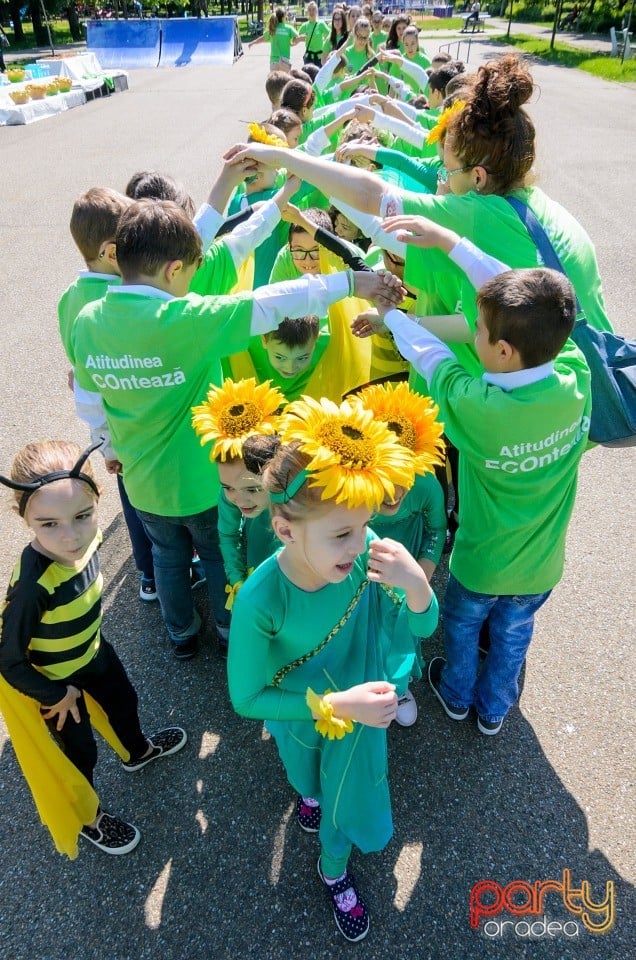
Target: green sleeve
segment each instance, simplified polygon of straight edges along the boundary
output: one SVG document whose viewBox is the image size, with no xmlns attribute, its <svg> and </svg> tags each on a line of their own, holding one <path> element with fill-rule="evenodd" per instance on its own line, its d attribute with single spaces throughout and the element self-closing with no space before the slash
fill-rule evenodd
<svg viewBox="0 0 636 960">
<path fill-rule="evenodd" d="M 424 536 L 416 559 L 428 559 L 437 565 L 440 561 L 446 536 L 447 522 L 444 494 L 441 486 L 435 475 L 431 473 L 421 478 L 422 502 L 421 508 L 424 518 Z"/>
<path fill-rule="evenodd" d="M 387 166 L 406 174 L 426 188 L 431 193 L 435 193 L 437 186 L 437 174 L 441 166 L 441 160 L 434 158 L 428 158 L 422 161 L 395 150 L 380 148 L 376 154 L 376 161 L 383 166 Z"/>
<path fill-rule="evenodd" d="M 218 504 L 218 525 L 219 543 L 224 565 L 227 582 L 233 587 L 237 582 L 246 580 L 247 568 L 244 553 L 244 546 L 242 534 L 242 512 L 228 500 L 222 488 L 221 489 Z"/>
<path fill-rule="evenodd" d="M 306 720 L 311 722 L 311 713 L 306 703 L 304 693 L 299 693 L 271 685 L 272 676 L 268 664 L 269 649 L 279 630 L 277 618 L 284 617 L 274 596 L 269 596 L 268 583 L 256 571 L 238 593 L 233 607 L 228 660 L 228 683 L 231 702 L 236 712 L 242 716 L 263 720 Z M 256 579 L 260 589 L 255 591 Z"/>
<path fill-rule="evenodd" d="M 190 292 L 203 296 L 228 294 L 238 281 L 236 267 L 230 252 L 224 240 L 221 239 L 212 243 L 205 255 L 201 266 L 194 275 L 190 285 Z"/>
</svg>

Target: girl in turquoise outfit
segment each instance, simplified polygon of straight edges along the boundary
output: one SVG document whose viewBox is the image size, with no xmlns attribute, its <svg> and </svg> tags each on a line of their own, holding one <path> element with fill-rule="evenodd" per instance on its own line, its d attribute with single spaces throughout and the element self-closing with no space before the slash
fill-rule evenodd
<svg viewBox="0 0 636 960">
<path fill-rule="evenodd" d="M 273 531 L 268 508 L 269 496 L 263 487 L 260 475 L 263 467 L 276 452 L 280 441 L 276 433 L 278 421 L 277 411 L 285 404 L 285 396 L 267 380 L 259 385 L 253 377 L 235 381 L 227 378 L 221 388 L 211 385 L 204 403 L 193 408 L 193 426 L 202 443 L 213 442 L 209 459 L 217 461 L 221 491 L 218 507 L 219 543 L 227 580 L 227 610 L 232 610 L 235 596 L 251 572 L 280 546 Z"/>
<path fill-rule="evenodd" d="M 297 797 L 296 812 L 302 830 L 320 833 L 319 873 L 339 930 L 348 941 L 361 940 L 368 931 L 370 917 L 347 865 L 354 844 L 364 853 L 383 849 L 393 832 L 387 773 L 386 729 L 396 716 L 397 699 L 407 683 L 414 660 L 414 637 L 431 635 L 438 621 L 437 601 L 421 568 L 401 544 L 378 539 L 366 528 L 374 508 L 399 485 L 409 488 L 414 479 L 413 455 L 355 399 L 340 405 L 309 400 L 293 402 L 283 414 L 281 429 L 283 444 L 264 472 L 264 483 L 271 500 L 272 526 L 283 547 L 252 574 L 237 596 L 234 607 L 228 668 L 230 696 L 235 710 L 242 715 L 266 721 Z"/>
</svg>

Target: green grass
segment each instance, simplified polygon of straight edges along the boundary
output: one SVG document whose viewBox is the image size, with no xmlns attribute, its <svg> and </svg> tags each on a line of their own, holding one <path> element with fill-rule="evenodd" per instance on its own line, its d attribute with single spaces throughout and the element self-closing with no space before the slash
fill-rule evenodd
<svg viewBox="0 0 636 960">
<path fill-rule="evenodd" d="M 550 49 L 549 41 L 542 40 L 522 34 L 516 34 L 506 38 L 502 38 L 501 42 L 513 45 L 522 52 L 561 66 L 580 69 L 605 79 L 620 82 L 636 82 L 636 59 L 630 59 L 621 64 L 620 58 L 613 57 L 609 55 L 573 47 L 565 43 L 556 42 L 554 49 Z"/>
<path fill-rule="evenodd" d="M 19 42 L 15 41 L 13 31 L 7 28 L 5 31 L 10 42 L 11 46 L 4 50 L 9 53 L 18 52 L 24 49 L 30 49 L 37 46 L 34 36 L 32 23 L 23 21 L 22 25 L 24 34 L 24 40 Z M 50 20 L 50 25 L 54 46 L 63 46 L 73 42 L 68 25 L 67 21 Z M 45 45 L 48 45 L 48 37 Z"/>
</svg>

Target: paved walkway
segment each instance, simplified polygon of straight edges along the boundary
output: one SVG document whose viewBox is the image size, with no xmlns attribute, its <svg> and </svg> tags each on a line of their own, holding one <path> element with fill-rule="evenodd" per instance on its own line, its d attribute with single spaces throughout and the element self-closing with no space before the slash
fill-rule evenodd
<svg viewBox="0 0 636 960">
<path fill-rule="evenodd" d="M 389 730 L 395 837 L 382 854 L 354 857 L 353 867 L 373 912 L 370 936 L 358 950 L 339 939 L 316 876 L 317 841 L 297 830 L 292 817 L 293 796 L 261 724 L 235 717 L 228 703 L 224 663 L 207 632 L 199 658 L 187 664 L 174 663 L 157 606 L 138 601 L 138 582 L 111 478 L 100 467 L 106 629 L 139 687 L 143 725 L 150 733 L 168 720 L 186 725 L 191 741 L 182 753 L 135 775 L 124 773 L 109 751 L 101 746 L 97 781 L 107 809 L 129 816 L 142 829 L 143 841 L 131 857 L 109 858 L 86 846 L 73 864 L 54 854 L 16 766 L 12 748 L 0 730 L 0 958 L 8 960 L 329 960 L 346 956 L 373 960 L 634 960 L 634 909 L 629 907 L 636 841 L 632 805 L 634 632 L 632 599 L 636 573 L 633 546 L 633 454 L 597 449 L 584 458 L 564 580 L 542 612 L 528 660 L 523 696 L 498 738 L 482 738 L 473 723 L 455 724 L 446 718 L 425 683 L 413 684 L 421 715 L 414 728 Z M 261 45 L 230 69 L 208 67 L 131 71 L 129 91 L 33 125 L 0 129 L 0 234 L 5 238 L 0 289 L 0 471 L 24 442 L 54 436 L 85 440 L 74 414 L 55 317 L 56 299 L 82 266 L 67 231 L 71 204 L 80 190 L 105 183 L 121 190 L 134 170 L 160 169 L 183 180 L 198 202 L 206 196 L 223 151 L 245 136 L 246 122 L 267 115 L 263 87 L 270 52 Z M 541 94 L 529 106 L 537 128 L 541 185 L 587 227 L 596 245 L 610 314 L 623 333 L 636 334 L 629 279 L 636 275 L 632 222 L 625 214 L 625 188 L 633 179 L 633 91 L 577 71 L 540 63 L 532 69 Z M 589 934 L 578 917 L 579 937 L 548 933 L 534 943 L 496 924 L 494 937 L 469 925 L 469 894 L 477 881 L 560 881 L 567 868 L 576 887 L 586 880 L 597 902 L 613 881 L 617 920 L 607 935 Z M 27 537 L 6 506 L 1 515 L 0 592 Z M 558 893 L 551 891 L 543 910 L 548 922 L 572 919 Z M 471 52 L 471 67 L 499 49 L 480 41 Z M 443 650 L 439 631 L 426 647 L 427 657 Z M 434 583 L 443 592 L 444 568 Z"/>
</svg>

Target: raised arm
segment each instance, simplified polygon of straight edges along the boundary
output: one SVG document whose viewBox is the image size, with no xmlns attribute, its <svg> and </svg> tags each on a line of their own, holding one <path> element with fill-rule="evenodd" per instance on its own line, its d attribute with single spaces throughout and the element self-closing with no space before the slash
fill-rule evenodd
<svg viewBox="0 0 636 960">
<path fill-rule="evenodd" d="M 334 163 L 328 160 L 306 156 L 299 152 L 271 147 L 258 144 L 251 144 L 233 148 L 225 156 L 225 161 L 232 165 L 248 160 L 254 160 L 263 166 L 276 168 L 285 167 L 289 172 L 310 183 L 327 196 L 331 196 L 345 201 L 363 212 L 380 215 L 382 198 L 390 192 L 387 184 L 378 176 L 367 171 Z"/>
</svg>

